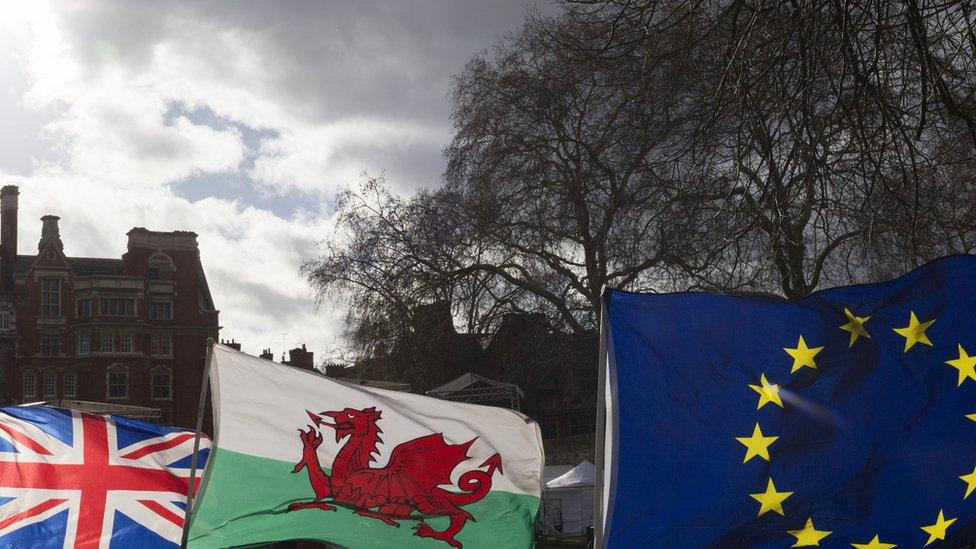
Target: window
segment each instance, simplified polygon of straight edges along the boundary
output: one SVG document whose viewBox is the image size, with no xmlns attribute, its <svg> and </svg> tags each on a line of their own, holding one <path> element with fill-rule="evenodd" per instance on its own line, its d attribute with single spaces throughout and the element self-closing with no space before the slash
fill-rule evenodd
<svg viewBox="0 0 976 549">
<path fill-rule="evenodd" d="M 91 352 L 91 333 L 88 331 L 79 331 L 77 334 L 77 355 L 82 356 L 89 355 Z"/>
<path fill-rule="evenodd" d="M 23 374 L 23 395 L 25 400 L 36 398 L 36 374 L 32 371 L 25 371 Z"/>
<path fill-rule="evenodd" d="M 124 331 L 119 333 L 119 347 L 118 351 L 122 353 L 129 353 L 133 352 L 133 336 L 132 332 L 128 331 Z"/>
<path fill-rule="evenodd" d="M 128 398 L 128 373 L 125 367 L 120 365 L 114 365 L 110 367 L 107 376 L 107 398 L 111 399 Z"/>
<path fill-rule="evenodd" d="M 92 316 L 91 301 L 90 297 L 83 299 L 78 299 L 76 302 L 76 316 L 80 318 L 89 318 Z"/>
<path fill-rule="evenodd" d="M 171 280 L 172 276 L 172 265 L 169 259 L 166 256 L 158 255 L 152 258 L 149 262 L 148 275 L 149 279 L 153 281 L 166 280 Z"/>
<path fill-rule="evenodd" d="M 109 353 L 114 352 L 114 333 L 107 331 L 102 331 L 100 334 L 100 351 L 104 353 Z"/>
<path fill-rule="evenodd" d="M 135 300 L 132 298 L 99 298 L 99 309 L 100 315 L 107 316 L 135 316 Z"/>
<path fill-rule="evenodd" d="M 61 350 L 60 345 L 60 335 L 56 334 L 43 334 L 41 341 L 41 355 L 49 357 L 60 355 Z"/>
<path fill-rule="evenodd" d="M 43 373 L 43 397 L 46 399 L 56 398 L 57 392 L 57 376 L 55 371 L 51 370 L 48 370 Z"/>
<path fill-rule="evenodd" d="M 150 341 L 150 354 L 153 356 L 172 356 L 172 337 L 169 335 L 160 335 L 156 336 L 151 336 Z"/>
<path fill-rule="evenodd" d="M 42 281 L 42 305 L 41 316 L 45 318 L 54 318 L 60 316 L 60 280 L 52 278 L 44 278 Z"/>
<path fill-rule="evenodd" d="M 10 312 L 3 309 L 0 313 L 0 331 L 7 331 L 11 329 L 11 319 Z"/>
<path fill-rule="evenodd" d="M 150 302 L 149 317 L 152 320 L 172 320 L 172 302 Z"/>
<path fill-rule="evenodd" d="M 65 371 L 63 379 L 63 397 L 77 397 L 77 379 L 74 371 Z"/>
<path fill-rule="evenodd" d="M 165 368 L 160 368 L 151 373 L 151 390 L 152 398 L 158 400 L 166 400 L 171 399 L 172 389 L 172 377 L 170 371 Z"/>
</svg>

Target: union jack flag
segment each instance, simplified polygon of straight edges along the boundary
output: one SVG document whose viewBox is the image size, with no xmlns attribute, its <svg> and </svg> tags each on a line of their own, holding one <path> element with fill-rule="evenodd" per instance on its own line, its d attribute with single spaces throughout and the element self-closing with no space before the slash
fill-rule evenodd
<svg viewBox="0 0 976 549">
<path fill-rule="evenodd" d="M 149 424 L 123 418 L 38 406 L 0 408 L 0 547 L 69 548 L 178 547 L 181 538 L 192 453 L 194 432 Z M 209 449 L 209 441 L 204 438 L 201 442 L 200 471 Z"/>
</svg>

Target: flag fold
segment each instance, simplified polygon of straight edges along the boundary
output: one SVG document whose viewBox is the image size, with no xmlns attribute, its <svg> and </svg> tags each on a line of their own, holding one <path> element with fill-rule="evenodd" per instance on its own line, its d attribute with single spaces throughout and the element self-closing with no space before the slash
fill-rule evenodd
<svg viewBox="0 0 976 549">
<path fill-rule="evenodd" d="M 193 504 L 188 547 L 220 547 L 295 539 L 321 540 L 344 547 L 410 547 L 427 548 L 530 547 L 539 504 L 543 455 L 539 427 L 525 416 L 506 409 L 473 405 L 347 384 L 313 372 L 284 366 L 215 344 L 210 361 L 215 423 L 214 450 L 206 471 L 198 501 Z"/>
</svg>

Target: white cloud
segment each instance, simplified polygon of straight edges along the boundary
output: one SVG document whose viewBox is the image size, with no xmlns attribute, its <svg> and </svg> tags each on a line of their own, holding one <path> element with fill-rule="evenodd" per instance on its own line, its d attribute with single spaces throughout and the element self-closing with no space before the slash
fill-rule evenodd
<svg viewBox="0 0 976 549">
<path fill-rule="evenodd" d="M 29 253 L 39 235 L 39 216 L 50 212 L 62 216 L 62 232 L 67 254 L 119 257 L 125 248 L 125 232 L 135 225 L 157 230 L 187 229 L 198 232 L 202 258 L 227 337 L 243 339 L 248 352 L 280 344 L 280 333 L 288 332 L 286 344 L 308 343 L 321 356 L 339 332 L 339 322 L 331 310 L 315 315 L 310 288 L 297 272 L 302 261 L 315 253 L 314 242 L 328 234 L 330 220 L 320 215 L 338 186 L 355 181 L 363 170 L 386 173 L 391 183 L 403 190 L 436 183 L 441 170 L 440 150 L 450 138 L 448 80 L 474 52 L 489 46 L 497 35 L 515 29 L 533 0 L 465 4 L 432 1 L 213 3 L 182 2 L 152 3 L 96 0 L 0 2 L 0 48 L 11 47 L 27 81 L 22 108 L 45 113 L 41 142 L 55 146 L 29 155 L 34 160 L 0 167 L 0 183 L 21 185 L 21 253 Z M 195 183 L 207 189 L 223 177 L 248 190 L 192 202 L 180 194 Z M 254 196 L 310 202 L 285 217 L 255 206 Z M 192 114 L 198 108 L 214 114 L 222 123 L 205 123 Z M 34 171 L 23 177 L 25 165 Z M 0 138 L 17 133 L 0 131 Z"/>
<path fill-rule="evenodd" d="M 277 138 L 263 142 L 260 153 L 248 175 L 256 181 L 283 190 L 294 188 L 307 192 L 322 188 L 324 173 L 330 180 L 326 183 L 331 189 L 356 181 L 364 168 L 361 157 L 342 154 L 346 151 L 376 147 L 391 155 L 400 150 L 422 147 L 439 148 L 450 136 L 440 128 L 426 127 L 374 119 L 359 118 L 345 120 L 316 127 L 302 127 L 285 131 Z"/>
<path fill-rule="evenodd" d="M 84 65 L 77 46 L 66 39 L 56 12 L 41 9 L 19 14 L 31 29 L 18 56 L 31 81 L 25 102 L 35 109 L 57 104 L 61 113 L 42 130 L 58 144 L 59 160 L 39 165 L 30 178 L 0 173 L 4 184 L 20 184 L 20 253 L 32 253 L 39 237 L 41 215 L 60 214 L 65 251 L 70 255 L 120 257 L 126 246 L 125 233 L 135 225 L 157 230 L 189 229 L 198 233 L 202 259 L 224 329 L 221 335 L 244 341 L 246 351 L 257 352 L 266 345 L 279 349 L 281 332 L 288 332 L 286 342 L 290 347 L 304 341 L 321 355 L 340 329 L 328 314 L 316 316 L 309 287 L 297 272 L 301 262 L 314 251 L 314 241 L 327 234 L 329 220 L 297 215 L 287 219 L 234 200 L 212 198 L 191 202 L 174 194 L 169 184 L 197 174 L 238 172 L 247 150 L 239 130 L 232 125 L 221 129 L 194 123 L 185 115 L 166 118 L 172 103 L 206 106 L 225 116 L 254 123 L 263 117 L 247 114 L 252 107 L 271 111 L 269 100 L 255 96 L 243 80 L 232 86 L 236 77 L 253 78 L 255 67 L 247 67 L 245 51 L 228 74 L 208 74 L 204 66 L 194 66 L 197 51 L 176 52 L 185 35 L 175 34 L 168 42 L 154 46 L 146 66 L 107 61 L 95 67 Z M 241 46 L 230 33 L 227 47 Z M 225 59 L 228 51 L 210 52 Z"/>
<path fill-rule="evenodd" d="M 24 254 L 36 253 L 42 214 L 61 215 L 60 227 L 66 254 L 73 256 L 121 257 L 126 249 L 126 231 L 135 226 L 144 226 L 153 230 L 189 229 L 197 232 L 203 263 L 224 330 L 222 336 L 243 341 L 248 352 L 258 353 L 264 345 L 279 350 L 281 333 L 286 332 L 289 347 L 305 342 L 320 355 L 330 351 L 340 327 L 330 314 L 316 315 L 306 282 L 298 276 L 297 269 L 317 238 L 329 230 L 329 220 L 300 217 L 285 220 L 266 211 L 232 201 L 210 198 L 195 202 L 176 197 L 164 187 L 147 188 L 120 196 L 118 189 L 63 175 L 25 178 L 0 174 L 5 182 L 20 185 L 19 216 L 19 253 Z"/>
</svg>

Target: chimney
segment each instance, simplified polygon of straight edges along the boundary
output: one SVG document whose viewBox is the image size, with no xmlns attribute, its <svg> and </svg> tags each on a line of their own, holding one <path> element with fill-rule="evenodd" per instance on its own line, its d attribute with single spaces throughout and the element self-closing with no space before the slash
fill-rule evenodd
<svg viewBox="0 0 976 549">
<path fill-rule="evenodd" d="M 273 353 L 272 353 L 271 349 L 264 349 L 259 357 L 266 360 L 273 361 L 274 357 Z"/>
<path fill-rule="evenodd" d="M 41 218 L 42 222 L 42 229 L 41 238 L 38 244 L 38 252 L 42 251 L 50 242 L 54 242 L 57 250 L 60 251 L 64 248 L 60 238 L 58 222 L 60 217 L 52 215 L 46 215 Z"/>
<path fill-rule="evenodd" d="M 3 251 L 0 260 L 4 263 L 0 269 L 3 275 L 3 282 L 12 284 L 14 266 L 16 261 L 17 251 L 18 205 L 19 190 L 17 186 L 8 185 L 0 189 L 0 247 Z"/>
<path fill-rule="evenodd" d="M 241 351 L 242 347 L 241 343 L 236 341 L 235 339 L 228 341 L 221 339 L 221 344 L 228 347 L 232 348 L 238 351 Z"/>
<path fill-rule="evenodd" d="M 308 352 L 304 343 L 301 348 L 297 348 L 289 350 L 289 359 L 287 363 L 292 366 L 314 371 L 314 352 Z"/>
</svg>

